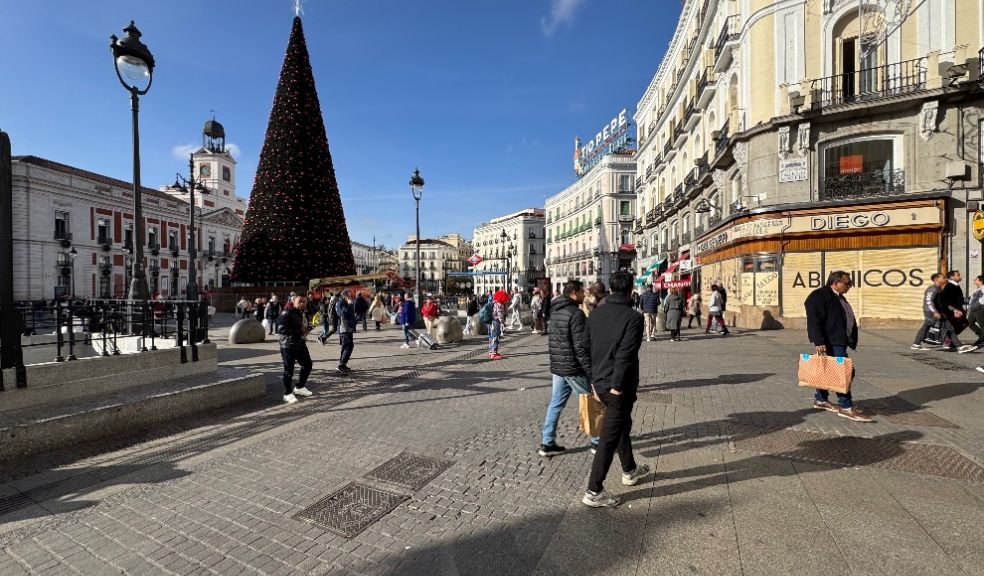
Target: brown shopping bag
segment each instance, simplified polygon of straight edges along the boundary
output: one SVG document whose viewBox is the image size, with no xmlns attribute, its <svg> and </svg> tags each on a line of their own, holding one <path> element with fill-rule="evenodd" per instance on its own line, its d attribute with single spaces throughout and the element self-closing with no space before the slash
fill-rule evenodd
<svg viewBox="0 0 984 576">
<path fill-rule="evenodd" d="M 585 434 L 593 437 L 600 436 L 604 417 L 605 406 L 594 394 L 579 394 L 579 403 L 580 427 Z"/>
<path fill-rule="evenodd" d="M 843 394 L 849 392 L 853 377 L 853 364 L 850 358 L 828 356 L 823 354 L 812 355 L 804 353 L 800 355 L 798 374 L 799 386 L 822 389 Z"/>
</svg>

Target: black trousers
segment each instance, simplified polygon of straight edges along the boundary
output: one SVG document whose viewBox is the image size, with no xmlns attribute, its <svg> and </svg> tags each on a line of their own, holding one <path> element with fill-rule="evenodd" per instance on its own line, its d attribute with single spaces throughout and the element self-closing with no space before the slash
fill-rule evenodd
<svg viewBox="0 0 984 576">
<path fill-rule="evenodd" d="M 307 379 L 311 372 L 313 364 L 306 345 L 303 345 L 295 347 L 281 348 L 281 352 L 283 363 L 283 375 L 284 395 L 292 394 L 294 386 L 292 384 L 295 361 L 301 367 L 298 378 L 297 388 L 304 387 Z"/>
<path fill-rule="evenodd" d="M 354 334 L 350 332 L 339 332 L 339 335 L 341 343 L 341 349 L 338 367 L 346 367 L 354 349 Z"/>
<path fill-rule="evenodd" d="M 618 454 L 623 472 L 628 473 L 634 471 L 636 467 L 631 445 L 630 434 L 632 423 L 631 414 L 635 399 L 634 394 L 625 394 L 617 396 L 605 391 L 598 394 L 606 407 L 599 445 L 593 461 L 588 484 L 588 490 L 595 492 L 603 491 L 603 482 L 608 473 L 616 453 Z"/>
</svg>

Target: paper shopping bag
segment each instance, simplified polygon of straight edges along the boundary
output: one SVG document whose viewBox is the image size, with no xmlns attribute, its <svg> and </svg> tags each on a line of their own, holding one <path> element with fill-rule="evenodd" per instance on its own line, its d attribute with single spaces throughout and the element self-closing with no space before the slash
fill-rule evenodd
<svg viewBox="0 0 984 576">
<path fill-rule="evenodd" d="M 592 394 L 580 394 L 579 401 L 580 427 L 585 434 L 593 437 L 600 436 L 604 417 L 605 405 Z"/>
<path fill-rule="evenodd" d="M 853 364 L 851 358 L 838 357 L 823 355 L 812 355 L 804 353 L 800 355 L 798 374 L 799 386 L 822 389 L 843 394 L 849 392 L 853 377 Z"/>
</svg>

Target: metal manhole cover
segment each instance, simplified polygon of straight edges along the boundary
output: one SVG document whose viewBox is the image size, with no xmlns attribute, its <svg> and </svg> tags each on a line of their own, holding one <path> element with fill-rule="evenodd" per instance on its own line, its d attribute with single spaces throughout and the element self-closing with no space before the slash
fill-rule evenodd
<svg viewBox="0 0 984 576">
<path fill-rule="evenodd" d="M 962 365 L 943 358 L 941 358 L 924 354 L 902 354 L 902 356 L 909 358 L 928 366 L 947 371 L 964 371 L 968 370 L 968 367 Z"/>
<path fill-rule="evenodd" d="M 645 402 L 663 404 L 673 404 L 673 398 L 671 394 L 658 392 L 639 392 L 637 400 L 639 402 Z"/>
<path fill-rule="evenodd" d="M 407 452 L 403 452 L 370 472 L 366 476 L 366 478 L 378 480 L 415 490 L 419 490 L 453 464 L 451 460 L 438 459 Z"/>
<path fill-rule="evenodd" d="M 733 432 L 736 448 L 790 459 L 807 461 L 839 467 L 871 467 L 895 471 L 937 476 L 984 483 L 984 468 L 949 447 L 910 442 L 921 435 L 908 431 L 886 434 L 872 438 L 841 436 L 799 430 L 738 427 Z"/>
<path fill-rule="evenodd" d="M 294 518 L 314 524 L 347 538 L 356 536 L 395 508 L 409 496 L 381 490 L 364 484 L 353 482 L 306 508 L 294 516 Z"/>
<path fill-rule="evenodd" d="M 893 396 L 874 400 L 866 400 L 859 402 L 862 408 L 866 409 L 876 417 L 883 418 L 894 424 L 906 426 L 952 428 L 958 428 L 958 426 L 901 398 Z"/>
</svg>

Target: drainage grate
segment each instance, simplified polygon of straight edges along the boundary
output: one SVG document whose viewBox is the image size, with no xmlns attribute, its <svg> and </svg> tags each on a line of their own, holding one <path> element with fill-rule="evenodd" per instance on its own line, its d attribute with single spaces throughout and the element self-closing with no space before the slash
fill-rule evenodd
<svg viewBox="0 0 984 576">
<path fill-rule="evenodd" d="M 437 459 L 408 452 L 403 452 L 370 472 L 366 476 L 366 478 L 378 480 L 415 490 L 419 490 L 453 464 L 452 460 Z"/>
<path fill-rule="evenodd" d="M 905 426 L 925 427 L 958 428 L 958 426 L 901 398 L 893 396 L 874 400 L 865 400 L 858 403 L 861 407 L 866 409 L 878 417 L 883 418 L 894 424 Z"/>
<path fill-rule="evenodd" d="M 943 358 L 924 354 L 910 354 L 906 353 L 901 355 L 916 361 L 928 366 L 947 371 L 968 371 L 968 367 Z"/>
<path fill-rule="evenodd" d="M 673 402 L 672 394 L 657 392 L 639 392 L 637 399 L 638 402 L 645 402 L 661 404 L 672 404 Z"/>
<path fill-rule="evenodd" d="M 348 538 L 356 536 L 395 508 L 410 496 L 388 492 L 363 484 L 353 482 L 296 514 L 294 518 L 311 523 Z"/>
<path fill-rule="evenodd" d="M 743 427 L 733 430 L 735 445 L 738 449 L 840 467 L 868 467 L 980 482 L 984 482 L 984 468 L 949 447 L 934 445 L 912 443 L 911 440 L 919 437 L 918 433 L 907 431 L 888 434 L 871 438 L 847 437 L 789 429 L 775 430 Z"/>
</svg>

